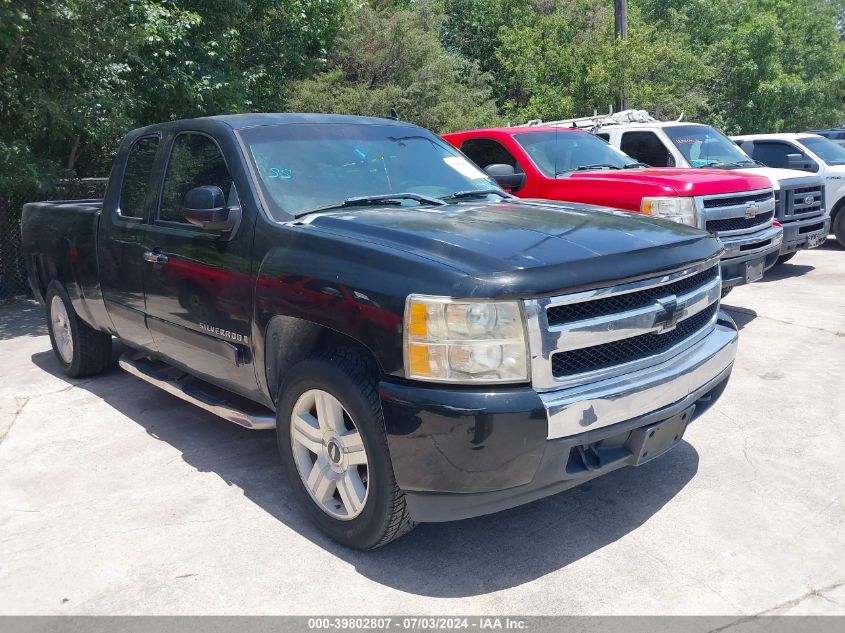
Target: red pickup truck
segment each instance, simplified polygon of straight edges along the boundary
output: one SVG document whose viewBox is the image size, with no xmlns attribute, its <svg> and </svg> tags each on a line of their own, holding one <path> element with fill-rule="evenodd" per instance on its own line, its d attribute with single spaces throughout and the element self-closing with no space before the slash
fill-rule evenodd
<svg viewBox="0 0 845 633">
<path fill-rule="evenodd" d="M 717 235 L 726 246 L 721 265 L 724 292 L 734 286 L 755 281 L 777 261 L 783 232 L 779 224 L 774 221 L 775 199 L 771 183 L 767 177 L 716 169 L 653 168 L 637 161 L 593 134 L 579 129 L 548 126 L 532 126 L 473 130 L 444 134 L 443 138 L 459 149 L 502 186 L 517 196 L 593 204 L 646 214 L 701 228 Z"/>
</svg>

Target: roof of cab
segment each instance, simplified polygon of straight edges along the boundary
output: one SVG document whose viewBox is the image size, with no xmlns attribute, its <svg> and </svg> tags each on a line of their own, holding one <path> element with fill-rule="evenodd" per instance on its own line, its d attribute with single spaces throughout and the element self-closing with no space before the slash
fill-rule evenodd
<svg viewBox="0 0 845 633">
<path fill-rule="evenodd" d="M 217 126 L 222 125 L 234 130 L 238 130 L 262 126 L 268 126 L 299 123 L 322 124 L 391 125 L 419 128 L 412 123 L 385 118 L 330 114 L 302 113 L 244 113 L 182 119 L 154 124 L 134 130 L 127 137 L 132 138 L 162 131 L 174 131 L 178 132 L 195 129 L 207 131 Z"/>
<path fill-rule="evenodd" d="M 491 128 L 475 129 L 442 134 L 443 138 L 453 135 L 462 135 L 471 134 L 475 135 L 494 134 L 509 134 L 541 132 L 580 132 L 589 133 L 589 130 L 577 128 L 547 125 L 539 125 L 535 126 L 518 126 Z"/>
<path fill-rule="evenodd" d="M 370 117 L 350 115 L 306 113 L 246 113 L 242 114 L 232 114 L 207 117 L 208 120 L 219 121 L 228 125 L 234 129 L 238 129 L 266 125 L 275 125 L 293 123 L 317 123 L 336 124 L 340 123 L 355 124 L 370 124 L 412 126 L 413 124 L 388 118 Z"/>
</svg>

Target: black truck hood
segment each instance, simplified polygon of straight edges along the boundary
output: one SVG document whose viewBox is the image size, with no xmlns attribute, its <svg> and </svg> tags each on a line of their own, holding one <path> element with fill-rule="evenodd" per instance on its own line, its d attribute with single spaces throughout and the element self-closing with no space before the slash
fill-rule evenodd
<svg viewBox="0 0 845 633">
<path fill-rule="evenodd" d="M 698 229 L 626 212 L 570 203 L 514 201 L 500 203 L 458 204 L 437 207 L 345 209 L 305 219 L 312 227 L 344 237 L 367 241 L 422 257 L 463 272 L 467 277 L 456 291 L 467 297 L 514 295 L 522 296 L 606 285 L 611 281 L 632 280 L 679 268 L 718 255 L 722 247 L 717 239 Z"/>
</svg>

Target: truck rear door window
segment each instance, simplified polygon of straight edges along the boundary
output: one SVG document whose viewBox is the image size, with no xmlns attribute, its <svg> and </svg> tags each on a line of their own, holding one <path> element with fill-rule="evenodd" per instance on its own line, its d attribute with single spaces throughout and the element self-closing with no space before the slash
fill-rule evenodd
<svg viewBox="0 0 845 633">
<path fill-rule="evenodd" d="M 122 182 L 119 202 L 118 213 L 123 217 L 141 219 L 145 216 L 145 202 L 153 164 L 159 145 L 159 136 L 147 136 L 139 139 L 133 144 L 129 152 Z"/>
<path fill-rule="evenodd" d="M 645 164 L 655 167 L 661 167 L 674 166 L 674 162 L 667 148 L 654 132 L 648 131 L 634 131 L 623 133 L 621 141 L 621 150 L 626 154 Z"/>
<path fill-rule="evenodd" d="M 175 139 L 164 181 L 158 219 L 167 222 L 187 223 L 184 212 L 183 200 L 188 191 L 198 186 L 213 185 L 219 187 L 228 198 L 232 188 L 232 178 L 217 144 L 210 138 L 202 134 L 190 133 L 182 133 Z"/>
</svg>

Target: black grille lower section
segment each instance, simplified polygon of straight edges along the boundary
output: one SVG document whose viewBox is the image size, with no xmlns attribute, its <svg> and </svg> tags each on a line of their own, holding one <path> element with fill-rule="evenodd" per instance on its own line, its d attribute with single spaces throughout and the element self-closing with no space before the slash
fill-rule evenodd
<svg viewBox="0 0 845 633">
<path fill-rule="evenodd" d="M 550 307 L 547 311 L 547 317 L 550 326 L 558 325 L 626 311 L 641 308 L 654 304 L 657 299 L 671 295 L 682 295 L 695 289 L 715 279 L 718 274 L 718 266 L 713 266 L 706 270 L 674 282 L 664 285 L 624 294 L 615 295 L 605 298 L 564 305 Z"/>
<path fill-rule="evenodd" d="M 611 367 L 662 353 L 701 330 L 710 320 L 718 308 L 718 303 L 713 303 L 709 307 L 678 323 L 675 329 L 662 334 L 649 333 L 618 341 L 581 349 L 557 353 L 552 356 L 552 369 L 554 377 L 562 377 Z"/>
<path fill-rule="evenodd" d="M 718 232 L 739 230 L 751 228 L 768 223 L 773 217 L 773 212 L 763 213 L 752 218 L 731 218 L 715 220 L 708 220 L 706 223 L 706 230 L 711 231 Z"/>
<path fill-rule="evenodd" d="M 703 205 L 705 209 L 721 208 L 731 206 L 735 206 L 744 205 L 751 202 L 762 203 L 770 201 L 773 197 L 773 193 L 759 193 L 755 194 L 749 194 L 718 198 L 708 198 L 703 201 Z"/>
</svg>

